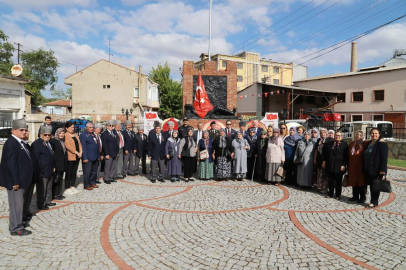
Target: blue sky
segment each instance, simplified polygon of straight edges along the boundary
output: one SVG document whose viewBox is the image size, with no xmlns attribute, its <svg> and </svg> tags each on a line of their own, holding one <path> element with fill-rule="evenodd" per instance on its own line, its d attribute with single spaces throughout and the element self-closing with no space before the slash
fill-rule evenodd
<svg viewBox="0 0 406 270">
<path fill-rule="evenodd" d="M 209 0 L 159 0 L 155 1 L 151 0 L 35 0 L 0 0 L 0 27 L 9 37 L 9 42 L 20 42 L 25 50 L 41 48 L 53 49 L 61 64 L 58 72 L 59 78 L 58 84 L 65 88 L 63 84 L 64 78 L 74 73 L 77 65 L 79 70 L 101 59 L 108 59 L 108 44 L 111 39 L 111 60 L 124 66 L 142 66 L 143 73 L 148 73 L 152 67 L 168 62 L 172 70 L 172 76 L 176 79 L 181 79 L 179 71 L 183 60 L 198 60 L 201 53 L 208 51 L 208 18 Z M 317 51 L 339 42 L 345 40 L 406 14 L 406 1 L 402 0 L 225 0 L 213 0 L 212 53 L 235 54 L 244 50 L 260 53 L 262 57 L 282 62 L 302 63 L 318 55 Z M 392 55 L 393 49 L 399 48 L 406 49 L 406 20 L 402 19 L 358 40 L 358 67 L 376 65 Z M 309 67 L 309 76 L 315 76 L 349 71 L 350 43 L 342 47 L 304 64 Z"/>
</svg>

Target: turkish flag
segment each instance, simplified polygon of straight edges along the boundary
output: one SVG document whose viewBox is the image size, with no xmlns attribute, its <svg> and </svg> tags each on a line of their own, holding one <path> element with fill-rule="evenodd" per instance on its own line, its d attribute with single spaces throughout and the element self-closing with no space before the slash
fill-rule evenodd
<svg viewBox="0 0 406 270">
<path fill-rule="evenodd" d="M 200 73 L 199 72 L 197 83 L 195 97 L 193 104 L 193 106 L 197 114 L 202 118 L 204 118 L 208 112 L 212 110 L 214 108 L 212 104 L 211 104 L 204 86 L 204 84 Z"/>
</svg>

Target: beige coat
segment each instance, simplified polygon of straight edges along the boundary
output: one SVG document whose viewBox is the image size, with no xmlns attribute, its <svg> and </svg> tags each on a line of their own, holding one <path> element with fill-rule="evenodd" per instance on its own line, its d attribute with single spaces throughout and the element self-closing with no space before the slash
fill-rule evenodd
<svg viewBox="0 0 406 270">
<path fill-rule="evenodd" d="M 75 155 L 76 150 L 75 143 L 73 139 L 70 135 L 71 134 L 67 132 L 65 136 L 65 144 L 68 154 L 68 161 L 75 161 L 76 159 L 76 153 Z M 79 152 L 82 152 L 82 146 L 78 135 L 75 132 L 74 137 L 78 140 L 79 146 Z"/>
<path fill-rule="evenodd" d="M 282 138 L 279 137 L 278 140 L 278 145 L 271 143 L 268 140 L 268 146 L 266 154 L 266 162 L 269 163 L 279 163 L 277 164 L 284 162 L 285 160 L 284 142 L 283 142 Z"/>
</svg>

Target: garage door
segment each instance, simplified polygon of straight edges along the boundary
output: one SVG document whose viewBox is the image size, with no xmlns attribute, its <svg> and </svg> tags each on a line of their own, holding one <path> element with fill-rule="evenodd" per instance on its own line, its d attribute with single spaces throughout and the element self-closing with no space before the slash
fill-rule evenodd
<svg viewBox="0 0 406 270">
<path fill-rule="evenodd" d="M 385 121 L 389 121 L 393 123 L 405 123 L 405 112 L 401 112 L 403 113 L 385 113 L 384 119 Z"/>
</svg>

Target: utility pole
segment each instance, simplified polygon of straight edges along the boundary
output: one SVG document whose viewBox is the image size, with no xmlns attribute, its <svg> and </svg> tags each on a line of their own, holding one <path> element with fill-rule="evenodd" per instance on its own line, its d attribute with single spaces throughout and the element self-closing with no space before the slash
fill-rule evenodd
<svg viewBox="0 0 406 270">
<path fill-rule="evenodd" d="M 15 43 L 15 42 L 13 43 L 17 45 L 18 57 L 18 64 L 20 64 L 20 51 L 23 51 L 19 49 L 21 48 L 19 47 L 24 47 L 19 43 Z"/>
<path fill-rule="evenodd" d="M 109 63 L 110 61 L 110 56 L 112 56 L 114 55 L 110 53 L 110 44 L 111 38 L 109 38 Z"/>
</svg>

